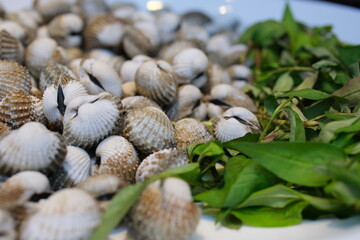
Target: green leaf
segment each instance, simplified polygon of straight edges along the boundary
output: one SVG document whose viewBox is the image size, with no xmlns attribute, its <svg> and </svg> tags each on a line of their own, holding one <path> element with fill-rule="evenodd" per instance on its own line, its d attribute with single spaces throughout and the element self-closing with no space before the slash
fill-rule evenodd
<svg viewBox="0 0 360 240">
<path fill-rule="evenodd" d="M 350 80 L 347 83 L 343 84 L 345 85 L 333 93 L 333 95 L 343 97 L 349 100 L 349 106 L 355 106 L 360 103 L 360 77 L 357 77 Z"/>
<path fill-rule="evenodd" d="M 124 188 L 116 194 L 113 198 L 102 219 L 101 223 L 95 230 L 90 238 L 91 240 L 106 239 L 108 235 L 117 225 L 121 221 L 128 211 L 136 201 L 148 183 L 147 181 L 141 182 L 135 185 L 131 185 Z"/>
<path fill-rule="evenodd" d="M 349 130 L 348 126 L 354 128 L 349 132 L 359 131 L 360 129 L 360 117 L 354 117 L 352 118 L 344 120 L 334 121 L 333 121 L 323 126 L 319 136 L 322 142 L 328 143 L 335 139 L 337 134 L 343 132 L 349 131 Z"/>
<path fill-rule="evenodd" d="M 290 142 L 305 142 L 306 140 L 305 129 L 302 121 L 298 114 L 292 109 L 290 109 L 290 124 L 291 122 L 290 129 Z"/>
<path fill-rule="evenodd" d="M 166 178 L 176 176 L 180 177 L 183 175 L 195 175 L 199 173 L 200 171 L 199 164 L 197 163 L 191 163 L 184 165 L 173 168 L 167 170 L 162 172 L 154 177 L 154 179 Z"/>
<path fill-rule="evenodd" d="M 348 66 L 354 63 L 359 61 L 360 57 L 360 45 L 356 46 L 351 46 L 341 47 L 339 50 L 339 56 L 341 60 L 345 65 L 346 66 Z"/>
<path fill-rule="evenodd" d="M 265 98 L 264 103 L 265 107 L 268 112 L 269 117 L 270 116 L 274 113 L 275 109 L 279 106 L 279 102 L 278 104 L 277 100 L 274 95 L 269 95 Z"/>
<path fill-rule="evenodd" d="M 254 226 L 263 227 L 280 227 L 294 225 L 300 223 L 302 219 L 302 215 L 301 214 L 303 210 L 308 204 L 308 203 L 302 201 L 298 202 L 291 203 L 284 208 L 280 208 L 258 207 L 241 209 L 232 211 L 231 214 L 240 219 L 246 224 Z"/>
<path fill-rule="evenodd" d="M 212 141 L 204 144 L 198 144 L 194 147 L 192 147 L 192 151 L 190 153 L 190 159 L 193 160 L 196 155 L 199 156 L 199 160 L 197 161 L 201 161 L 204 157 L 212 157 L 222 155 L 224 154 L 224 152 L 220 142 L 216 141 Z"/>
<path fill-rule="evenodd" d="M 294 81 L 290 74 L 290 72 L 286 72 L 280 76 L 277 80 L 273 88 L 273 91 L 276 92 L 282 92 L 291 90 L 294 85 Z"/>
<path fill-rule="evenodd" d="M 295 20 L 292 14 L 289 3 L 287 3 L 286 6 L 283 17 L 282 22 L 289 36 L 292 49 L 292 50 L 296 50 L 293 48 L 295 47 L 295 43 L 298 33 L 300 30 L 298 24 Z"/>
<path fill-rule="evenodd" d="M 331 95 L 324 92 L 313 89 L 303 89 L 299 90 L 296 90 L 288 92 L 278 95 L 278 97 L 299 97 L 312 100 L 320 100 L 329 98 Z"/>
<path fill-rule="evenodd" d="M 243 201 L 253 192 L 267 187 L 273 184 L 276 180 L 272 174 L 255 162 L 242 156 L 230 158 L 225 168 L 225 173 L 224 178 L 225 184 L 222 189 L 214 189 L 197 194 L 194 199 L 198 201 L 202 201 L 207 203 L 213 207 L 234 207 Z"/>
<path fill-rule="evenodd" d="M 269 21 L 262 22 L 257 25 L 254 29 L 252 35 L 254 43 L 258 46 L 264 47 L 268 47 L 276 43 L 277 43 L 278 39 L 282 37 L 285 33 L 284 27 L 278 22 L 273 20 L 267 20 Z"/>
<path fill-rule="evenodd" d="M 303 71 L 303 75 L 305 75 L 304 79 L 294 90 L 311 89 L 313 88 L 317 80 L 318 74 L 318 72 L 308 72 L 304 73 Z"/>
<path fill-rule="evenodd" d="M 243 143 L 236 146 L 229 146 L 224 142 L 224 146 L 241 152 L 255 159 L 260 164 L 272 172 L 279 177 L 287 181 L 297 184 L 316 187 L 317 186 L 324 186 L 330 178 L 317 170 L 317 166 L 339 161 L 345 161 L 346 156 L 342 150 L 330 144 L 311 142 L 300 143 L 296 142 L 273 142 L 271 143 Z"/>
<path fill-rule="evenodd" d="M 335 62 L 330 60 L 321 60 L 317 62 L 312 65 L 313 68 L 317 70 L 321 69 L 322 68 L 333 67 L 339 65 Z"/>
<path fill-rule="evenodd" d="M 349 66 L 350 76 L 353 78 L 360 76 L 360 61 L 354 63 L 350 65 Z"/>
</svg>

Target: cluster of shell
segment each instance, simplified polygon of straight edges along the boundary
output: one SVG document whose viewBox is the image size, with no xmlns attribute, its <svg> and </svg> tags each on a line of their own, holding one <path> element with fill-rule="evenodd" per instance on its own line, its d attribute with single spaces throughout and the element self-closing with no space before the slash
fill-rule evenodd
<svg viewBox="0 0 360 240">
<path fill-rule="evenodd" d="M 255 113 L 258 109 L 249 96 L 241 90 L 252 78 L 249 68 L 238 63 L 246 54 L 246 45 L 235 44 L 236 34 L 230 29 L 216 29 L 211 19 L 201 12 L 189 12 L 183 15 L 167 10 L 150 13 L 138 11 L 134 4 L 126 3 L 108 6 L 101 0 L 34 0 L 33 9 L 10 12 L 1 11 L 0 36 L 0 233 L 7 239 L 87 239 L 101 220 L 102 214 L 112 196 L 124 186 L 148 179 L 164 170 L 189 163 L 186 148 L 190 143 L 202 143 L 217 139 L 223 142 L 242 136 L 249 132 L 256 133 L 261 131 Z M 199 209 L 192 201 L 190 187 L 180 179 L 171 178 L 154 182 L 147 187 L 129 214 L 129 224 L 138 239 L 186 239 L 195 231 L 200 215 Z M 209 130 L 203 122 L 211 119 L 213 127 Z"/>
</svg>

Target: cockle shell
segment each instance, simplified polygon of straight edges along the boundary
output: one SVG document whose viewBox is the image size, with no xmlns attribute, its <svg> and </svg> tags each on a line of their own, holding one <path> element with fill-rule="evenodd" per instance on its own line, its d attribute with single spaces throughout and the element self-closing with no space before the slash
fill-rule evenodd
<svg viewBox="0 0 360 240">
<path fill-rule="evenodd" d="M 10 129 L 14 129 L 19 127 L 27 122 L 34 121 L 44 123 L 46 122 L 44 113 L 43 108 L 42 101 L 36 97 L 26 93 L 20 90 L 16 90 L 6 95 L 7 96 L 1 100 L 0 105 L 0 121 L 6 123 Z"/>
<path fill-rule="evenodd" d="M 193 112 L 201 103 L 202 94 L 200 90 L 195 86 L 190 84 L 186 84 L 179 87 L 176 101 L 166 112 L 170 120 L 175 121 L 177 121 L 183 118 L 191 116 Z"/>
<path fill-rule="evenodd" d="M 134 96 L 130 97 L 127 97 L 121 100 L 124 108 L 126 111 L 130 111 L 134 109 L 142 108 L 147 107 L 155 107 L 161 110 L 160 106 L 152 100 L 146 97 L 142 96 Z"/>
<path fill-rule="evenodd" d="M 240 89 L 242 89 L 249 81 L 252 77 L 252 73 L 250 68 L 244 65 L 234 64 L 236 65 L 231 65 L 231 66 L 227 68 L 227 71 L 232 80 L 232 85 L 237 88 Z"/>
<path fill-rule="evenodd" d="M 218 33 L 220 34 L 215 34 L 215 35 L 211 37 L 207 43 L 206 47 L 206 51 L 210 54 L 210 53 L 214 53 L 218 54 L 226 49 L 230 48 L 231 46 L 231 42 L 228 36 L 229 35 L 227 35 L 223 33 Z"/>
<path fill-rule="evenodd" d="M 208 66 L 208 59 L 206 55 L 199 49 L 195 48 L 189 48 L 182 51 L 175 56 L 173 60 L 173 68 L 179 79 L 178 78 L 179 83 L 188 83 L 192 80 L 197 78 L 199 75 L 203 74 L 206 70 Z"/>
<path fill-rule="evenodd" d="M 75 14 L 68 13 L 66 14 L 62 14 L 57 16 L 50 22 L 48 26 L 48 30 L 49 36 L 58 42 L 58 44 L 66 48 L 77 47 L 81 44 L 82 38 L 81 34 L 84 24 L 82 20 L 79 16 Z"/>
<path fill-rule="evenodd" d="M 63 125 L 63 120 L 65 112 L 71 100 L 77 97 L 85 96 L 89 95 L 86 89 L 80 82 L 73 79 L 69 76 L 64 74 L 59 76 L 58 81 L 57 81 L 46 88 L 43 95 L 43 101 L 42 101 L 44 109 L 44 114 L 50 124 L 56 127 L 61 129 Z"/>
<path fill-rule="evenodd" d="M 222 53 L 223 61 L 223 65 L 225 66 L 229 66 L 235 64 L 237 64 L 247 51 L 248 47 L 246 45 L 242 44 L 237 44 L 233 45 Z"/>
<path fill-rule="evenodd" d="M 70 80 L 75 80 L 76 78 L 75 74 L 66 66 L 55 62 L 56 61 L 48 61 L 41 71 L 40 76 L 39 82 L 39 86 L 42 91 L 45 91 L 46 88 L 52 84 L 58 85 L 59 84 L 63 84 L 63 85 L 67 84 Z"/>
<path fill-rule="evenodd" d="M 177 33 L 176 38 L 178 40 L 186 40 L 195 42 L 196 44 L 199 48 L 204 49 L 209 38 L 209 34 L 208 33 L 203 27 L 195 25 L 191 25 L 186 23 L 182 23 L 180 29 Z"/>
<path fill-rule="evenodd" d="M 71 146 L 67 146 L 67 152 L 64 161 L 61 166 L 50 178 L 50 182 L 53 190 L 58 190 L 67 187 L 71 187 L 83 181 L 89 177 L 91 172 L 91 160 L 89 154 L 84 150 L 78 147 Z"/>
<path fill-rule="evenodd" d="M 114 194 L 115 193 L 121 188 L 122 188 L 129 184 L 125 182 L 124 179 L 118 177 L 114 175 L 106 174 L 102 174 L 98 175 L 94 175 L 90 177 L 76 185 L 76 188 L 79 188 L 87 192 L 94 197 L 97 198 L 110 194 Z"/>
<path fill-rule="evenodd" d="M 0 58 L 9 60 L 16 61 L 21 64 L 23 62 L 24 58 L 24 48 L 21 42 L 8 33 L 6 30 L 1 30 L 0 33 Z"/>
<path fill-rule="evenodd" d="M 118 2 L 113 5 L 110 10 L 111 10 L 112 15 L 118 18 L 126 19 L 130 19 L 133 14 L 137 11 L 137 7 L 134 3 L 130 2 Z"/>
<path fill-rule="evenodd" d="M 185 118 L 178 121 L 174 124 L 175 131 L 177 142 L 177 149 L 182 150 L 186 150 L 186 148 L 189 144 L 196 143 L 205 143 L 215 139 L 203 123 L 193 118 Z"/>
<path fill-rule="evenodd" d="M 139 160 L 136 151 L 134 147 L 128 140 L 123 137 L 119 136 L 112 136 L 105 139 L 97 146 L 96 151 L 96 155 L 99 159 L 99 162 L 93 168 L 93 174 L 112 174 L 124 179 L 126 183 L 130 184 L 135 182 L 135 175 L 138 165 Z"/>
<path fill-rule="evenodd" d="M 17 172 L 27 170 L 38 170 L 46 173 L 53 172 L 60 166 L 66 155 L 66 146 L 63 137 L 58 133 L 49 131 L 43 124 L 35 122 L 26 123 L 18 129 L 7 132 L 1 135 L 0 140 L 0 174 L 11 175 Z"/>
<path fill-rule="evenodd" d="M 21 41 L 24 41 L 26 37 L 26 32 L 25 28 L 18 23 L 14 21 L 6 21 L 6 20 L 0 22 L 0 30 L 5 30 L 12 36 L 17 39 Z"/>
<path fill-rule="evenodd" d="M 71 8 L 71 6 L 74 1 L 66 0 L 34 0 L 33 5 L 36 10 L 41 14 L 46 21 L 50 20 L 57 15 L 64 13 L 70 12 Z"/>
<path fill-rule="evenodd" d="M 170 42 L 174 40 L 176 35 L 176 31 L 180 28 L 181 16 L 178 14 L 174 12 L 170 11 L 164 11 L 166 12 L 159 13 L 156 17 L 156 22 L 159 28 L 160 37 L 162 43 L 166 43 Z"/>
<path fill-rule="evenodd" d="M 86 59 L 81 63 L 80 72 L 79 71 L 80 77 L 80 81 L 86 88 L 90 94 L 98 94 L 102 92 L 106 91 L 116 96 L 121 97 L 122 93 L 121 85 L 122 81 L 117 72 L 110 66 L 102 62 L 91 59 Z"/>
<path fill-rule="evenodd" d="M 63 122 L 64 126 L 63 135 L 68 144 L 85 148 L 91 147 L 93 146 L 109 135 L 119 133 L 123 126 L 123 110 L 120 98 L 114 96 L 108 93 L 101 93 L 98 95 L 93 95 L 77 97 L 70 101 L 66 109 Z"/>
<path fill-rule="evenodd" d="M 9 129 L 7 125 L 5 123 L 1 122 L 0 123 L 0 135 L 5 132 L 9 131 Z"/>
<path fill-rule="evenodd" d="M 137 92 L 136 87 L 136 83 L 133 81 L 129 82 L 127 82 L 123 83 L 121 87 L 122 87 L 123 96 L 121 97 L 125 98 L 135 96 Z"/>
<path fill-rule="evenodd" d="M 159 57 L 170 63 L 172 63 L 175 56 L 182 51 L 188 48 L 196 48 L 196 44 L 194 42 L 190 41 L 176 41 L 168 45 L 166 45 L 162 47 L 159 53 Z"/>
<path fill-rule="evenodd" d="M 128 60 L 124 62 L 122 66 L 121 65 L 120 75 L 124 82 L 128 82 L 135 81 L 135 75 L 137 70 L 140 66 L 140 65 L 146 61 L 153 60 L 149 57 L 144 55 L 136 55 L 132 60 Z"/>
<path fill-rule="evenodd" d="M 135 80 L 137 91 L 140 94 L 153 100 L 161 106 L 164 107 L 171 105 L 176 100 L 177 94 L 177 84 L 174 73 L 170 64 L 162 60 L 157 61 L 147 61 L 142 64 L 138 69 L 135 76 Z"/>
<path fill-rule="evenodd" d="M 28 29 L 36 29 L 41 24 L 42 20 L 42 18 L 38 11 L 34 9 L 21 9 L 15 11 L 7 12 L 5 18 L 9 20 L 14 21 L 18 23 Z"/>
<path fill-rule="evenodd" d="M 51 239 L 66 239 L 71 240 L 88 239 L 94 229 L 101 222 L 101 213 L 98 205 L 94 198 L 84 191 L 79 189 L 64 189 L 57 192 L 52 195 L 45 201 L 37 212 L 22 223 L 20 231 L 20 239 L 36 239 L 40 240 Z"/>
<path fill-rule="evenodd" d="M 212 22 L 212 20 L 208 15 L 203 12 L 199 11 L 189 11 L 184 14 L 182 18 L 182 21 L 190 25 L 192 25 L 203 26 Z"/>
<path fill-rule="evenodd" d="M 13 218 L 9 212 L 5 210 L 0 208 L 0 226 L 1 240 L 15 240 L 17 235 L 16 231 L 16 227 L 15 222 Z"/>
<path fill-rule="evenodd" d="M 167 148 L 175 147 L 176 143 L 175 134 L 174 129 L 170 121 L 166 115 L 163 111 L 155 107 L 144 107 L 146 108 L 135 109 L 128 111 L 125 117 L 125 127 L 123 131 L 123 136 L 127 138 L 135 147 L 138 150 L 146 154 L 150 154 L 157 151 Z"/>
<path fill-rule="evenodd" d="M 214 134 L 217 139 L 222 142 L 230 141 L 230 140 L 241 137 L 248 133 L 257 134 L 261 132 L 261 128 L 258 121 L 256 117 L 252 112 L 245 108 L 239 107 L 233 107 L 224 112 L 221 117 L 216 118 L 213 123 L 214 130 Z"/>
<path fill-rule="evenodd" d="M 63 48 L 59 47 L 56 42 L 56 41 L 50 38 L 39 38 L 30 43 L 26 50 L 25 55 L 25 61 L 26 65 L 31 73 L 35 78 L 39 78 L 42 67 L 46 65 L 48 61 L 52 60 L 59 63 L 64 63 L 66 60 L 66 54 Z"/>
<path fill-rule="evenodd" d="M 41 194 L 50 191 L 50 184 L 48 178 L 43 174 L 39 172 L 33 171 L 22 171 L 12 176 L 3 183 L 0 187 L 0 208 L 10 209 L 15 208 L 24 204 L 35 194 Z"/>
<path fill-rule="evenodd" d="M 208 92 L 214 86 L 220 84 L 231 84 L 231 79 L 229 75 L 226 70 L 219 65 L 215 64 L 209 64 L 209 66 L 207 70 L 208 82 L 206 87 Z"/>
<path fill-rule="evenodd" d="M 211 98 L 210 102 L 214 104 L 218 105 L 224 108 L 225 109 L 227 109 L 231 107 L 243 107 L 253 112 L 257 112 L 257 108 L 253 101 L 250 97 L 240 90 L 228 84 L 218 84 L 211 89 Z"/>
<path fill-rule="evenodd" d="M 142 193 L 140 197 L 130 213 L 131 223 L 131 227 L 139 239 L 155 239 L 159 240 L 170 239 L 178 240 L 183 239 L 188 239 L 195 230 L 199 220 L 201 212 L 197 205 L 193 203 L 190 189 L 187 183 L 181 179 L 173 178 L 167 178 L 162 183 L 158 180 L 150 184 Z"/>
<path fill-rule="evenodd" d="M 104 0 L 78 0 L 77 3 L 81 10 L 80 12 L 84 17 L 88 19 L 96 16 L 97 15 L 101 15 L 106 13 L 107 12 L 107 8 L 106 4 Z"/>
<path fill-rule="evenodd" d="M 82 50 L 83 49 L 77 48 L 79 47 L 75 47 L 73 48 L 69 48 L 65 50 L 66 52 L 66 58 L 69 64 L 72 60 L 74 60 L 78 58 L 82 58 L 84 54 Z"/>
<path fill-rule="evenodd" d="M 190 161 L 186 153 L 180 150 L 174 148 L 161 150 L 150 155 L 145 158 L 140 164 L 136 172 L 136 182 L 143 181 L 152 177 L 168 169 L 188 164 Z"/>
<path fill-rule="evenodd" d="M 111 15 L 99 15 L 92 18 L 86 26 L 84 30 L 84 38 L 86 46 L 88 49 L 101 47 L 114 48 L 120 46 L 122 39 L 124 34 L 125 22 Z"/>
<path fill-rule="evenodd" d="M 9 93 L 16 90 L 21 90 L 25 92 L 25 93 L 29 93 L 31 88 L 32 82 L 32 78 L 28 70 L 24 67 L 16 62 L 12 61 L 4 60 L 0 60 L 0 101 Z"/>
</svg>

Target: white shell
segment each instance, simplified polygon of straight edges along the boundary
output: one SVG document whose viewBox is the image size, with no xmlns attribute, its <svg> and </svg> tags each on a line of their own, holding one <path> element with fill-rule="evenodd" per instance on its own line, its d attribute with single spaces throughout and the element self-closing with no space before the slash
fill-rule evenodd
<svg viewBox="0 0 360 240">
<path fill-rule="evenodd" d="M 118 176 L 107 174 L 101 174 L 99 175 L 94 175 L 81 182 L 77 184 L 76 188 L 79 188 L 87 192 L 91 195 L 96 198 L 109 194 L 111 194 L 115 193 L 121 188 L 126 186 L 127 184 L 123 179 L 116 177 Z"/>
<path fill-rule="evenodd" d="M 202 48 L 205 47 L 206 44 L 209 38 L 209 34 L 207 32 L 204 28 L 200 26 L 192 25 L 186 23 L 182 23 L 181 27 L 176 36 L 178 40 L 190 40 L 196 42 L 198 46 Z"/>
<path fill-rule="evenodd" d="M 157 17 L 156 15 L 156 21 L 159 28 L 160 37 L 162 43 L 167 43 L 174 40 L 176 35 L 176 31 L 179 26 L 180 26 L 181 16 L 178 14 L 174 12 L 168 11 L 160 13 Z"/>
<path fill-rule="evenodd" d="M 0 208 L 0 226 L 1 240 L 15 240 L 16 238 L 17 232 L 16 234 L 15 222 L 10 213 Z"/>
<path fill-rule="evenodd" d="M 135 80 L 135 75 L 137 70 L 143 62 L 150 60 L 151 60 L 151 58 L 143 55 L 139 55 L 135 57 L 134 56 L 133 60 L 128 60 L 124 62 L 122 66 L 120 71 L 120 75 L 124 82 L 130 82 Z"/>
<path fill-rule="evenodd" d="M 160 106 L 152 100 L 146 97 L 142 96 L 134 96 L 130 97 L 127 97 L 123 99 L 122 98 L 122 103 L 125 110 L 128 111 L 134 109 L 148 107 L 155 107 L 160 109 L 161 110 Z"/>
<path fill-rule="evenodd" d="M 101 213 L 98 205 L 94 198 L 84 191 L 76 188 L 61 190 L 53 194 L 44 202 L 39 210 L 33 215 L 28 218 L 21 226 L 20 239 L 24 240 L 27 239 L 35 240 L 50 239 L 58 240 L 63 239 L 71 240 L 88 239 L 94 229 L 101 222 Z"/>
<path fill-rule="evenodd" d="M 24 40 L 24 39 L 26 36 L 26 32 L 24 28 L 18 23 L 14 21 L 1 21 L 0 24 L 0 30 L 6 30 L 12 36 L 19 40 Z"/>
</svg>

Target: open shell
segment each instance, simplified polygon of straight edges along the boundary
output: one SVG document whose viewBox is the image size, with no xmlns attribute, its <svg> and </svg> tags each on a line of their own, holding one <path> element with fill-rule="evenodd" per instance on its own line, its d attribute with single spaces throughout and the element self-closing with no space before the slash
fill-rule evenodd
<svg viewBox="0 0 360 240">
<path fill-rule="evenodd" d="M 46 173 L 53 172 L 60 166 L 66 155 L 66 146 L 63 137 L 59 134 L 48 130 L 43 124 L 35 122 L 28 122 L 18 129 L 7 132 L 0 136 L 0 174 L 11 175 L 17 172 L 27 170 L 35 170 L 42 171 Z"/>
</svg>

